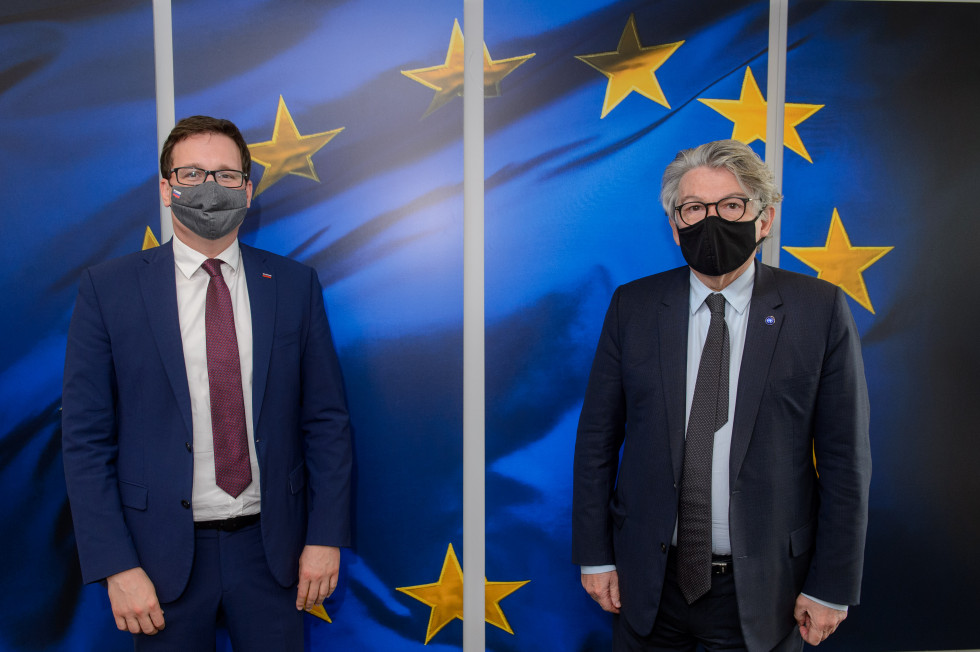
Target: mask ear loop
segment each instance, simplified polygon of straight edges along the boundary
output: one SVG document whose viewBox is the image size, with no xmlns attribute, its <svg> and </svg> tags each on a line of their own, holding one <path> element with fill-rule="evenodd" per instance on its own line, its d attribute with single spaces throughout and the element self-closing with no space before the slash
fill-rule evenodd
<svg viewBox="0 0 980 652">
<path fill-rule="evenodd" d="M 763 204 L 763 206 L 757 215 L 752 221 L 753 225 L 757 221 L 758 221 L 761 216 L 765 211 L 768 206 L 767 204 Z M 755 248 L 756 252 L 761 245 L 768 237 L 768 234 L 759 239 L 756 243 Z"/>
</svg>

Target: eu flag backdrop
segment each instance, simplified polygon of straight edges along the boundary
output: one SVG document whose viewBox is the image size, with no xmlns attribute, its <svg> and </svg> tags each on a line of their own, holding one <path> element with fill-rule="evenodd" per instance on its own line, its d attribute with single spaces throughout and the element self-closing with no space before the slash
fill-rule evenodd
<svg viewBox="0 0 980 652">
<path fill-rule="evenodd" d="M 5 2 L 0 10 L 0 162 L 0 171 L 7 182 L 0 243 L 5 272 L 0 276 L 3 316 L 0 335 L 0 489 L 6 497 L 0 509 L 0 650 L 98 650 L 101 640 L 113 640 L 114 623 L 107 622 L 104 600 L 97 594 L 82 590 L 60 458 L 60 396 L 66 332 L 79 276 L 84 267 L 138 249 L 142 224 L 158 210 L 152 171 L 145 166 L 155 155 L 155 104 L 153 79 L 152 14 L 149 3 L 111 2 L 81 4 L 43 1 Z"/>
<path fill-rule="evenodd" d="M 234 120 L 253 149 L 256 198 L 242 231 L 242 241 L 302 260 L 319 271 L 345 376 L 356 440 L 355 546 L 344 554 L 341 588 L 325 606 L 331 622 L 307 617 L 307 649 L 373 650 L 460 649 L 462 628 L 452 612 L 453 555 L 462 556 L 462 104 L 455 83 L 454 43 L 465 36 L 461 2 L 246 1 L 232 5 L 181 1 L 172 6 L 177 117 L 204 112 Z M 678 149 L 747 132 L 767 87 L 768 6 L 767 2 L 628 2 L 499 0 L 485 8 L 487 416 L 487 648 L 494 650 L 607 650 L 610 620 L 587 597 L 569 560 L 571 459 L 577 415 L 603 313 L 615 285 L 683 263 L 657 200 L 661 172 Z M 977 351 L 970 269 L 980 233 L 969 221 L 979 133 L 972 120 L 978 96 L 975 4 L 795 2 L 790 6 L 786 101 L 793 132 L 786 135 L 781 266 L 824 276 L 848 289 L 863 340 L 872 397 L 872 509 L 863 600 L 825 647 L 842 650 L 950 649 L 978 646 L 971 622 L 980 567 L 971 554 L 980 541 L 974 438 Z M 3 219 L 5 321 L 0 359 L 0 487 L 4 489 L 1 648 L 16 650 L 129 650 L 129 636 L 115 631 L 102 587 L 81 587 L 61 473 L 59 403 L 65 332 L 80 269 L 139 247 L 146 225 L 158 232 L 152 21 L 149 3 L 118 0 L 84 6 L 53 1 L 1 9 L 0 144 L 12 206 Z M 626 87 L 600 70 L 606 53 L 634 54 Z"/>
</svg>

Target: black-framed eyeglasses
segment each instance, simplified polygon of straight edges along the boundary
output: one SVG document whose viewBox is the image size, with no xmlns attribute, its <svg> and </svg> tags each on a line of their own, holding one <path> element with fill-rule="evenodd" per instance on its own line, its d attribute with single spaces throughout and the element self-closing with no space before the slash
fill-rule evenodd
<svg viewBox="0 0 980 652">
<path fill-rule="evenodd" d="M 199 185 L 205 182 L 208 176 L 212 176 L 215 182 L 224 187 L 233 189 L 242 187 L 247 179 L 247 175 L 243 171 L 237 170 L 205 170 L 195 167 L 178 167 L 170 170 L 170 174 L 176 176 L 176 180 L 180 185 L 189 186 Z"/>
<path fill-rule="evenodd" d="M 709 207 L 714 206 L 719 217 L 727 221 L 739 221 L 746 213 L 747 204 L 752 201 L 759 201 L 758 199 L 735 196 L 722 198 L 716 202 L 707 202 L 693 201 L 683 203 L 674 207 L 683 222 L 687 225 L 692 225 L 704 219 L 708 212 Z"/>
</svg>

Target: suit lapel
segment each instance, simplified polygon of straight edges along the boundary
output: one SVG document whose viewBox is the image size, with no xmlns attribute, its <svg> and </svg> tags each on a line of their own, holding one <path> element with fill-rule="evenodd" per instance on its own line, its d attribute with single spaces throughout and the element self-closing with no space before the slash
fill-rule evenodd
<svg viewBox="0 0 980 652">
<path fill-rule="evenodd" d="M 685 267 L 679 269 L 663 297 L 658 316 L 661 368 L 661 386 L 665 400 L 671 456 L 675 482 L 680 482 L 684 451 L 686 411 L 686 368 L 690 294 L 689 269 Z"/>
<path fill-rule="evenodd" d="M 767 266 L 757 262 L 755 279 L 749 314 L 738 384 L 730 456 L 730 486 L 734 486 L 750 441 L 766 385 L 771 362 L 784 318 L 782 303 L 772 270 Z"/>
<path fill-rule="evenodd" d="M 144 251 L 138 271 L 139 284 L 151 332 L 159 352 L 162 363 L 189 435 L 193 432 L 190 400 L 178 313 L 174 259 L 172 241 Z"/>
<path fill-rule="evenodd" d="M 275 323 L 277 282 L 267 256 L 264 252 L 240 243 L 243 265 L 249 298 L 252 328 L 253 364 L 252 404 L 253 428 L 258 428 L 267 383 Z"/>
</svg>

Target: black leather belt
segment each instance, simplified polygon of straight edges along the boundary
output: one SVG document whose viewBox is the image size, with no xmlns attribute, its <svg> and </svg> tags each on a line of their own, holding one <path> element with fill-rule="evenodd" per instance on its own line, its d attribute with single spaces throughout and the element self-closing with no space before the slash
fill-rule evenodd
<svg viewBox="0 0 980 652">
<path fill-rule="evenodd" d="M 728 555 L 726 556 L 712 555 L 711 568 L 712 575 L 723 575 L 733 572 L 733 561 L 732 556 Z"/>
<path fill-rule="evenodd" d="M 714 575 L 721 575 L 733 573 L 733 559 L 731 555 L 718 555 L 712 554 L 711 561 L 711 573 Z M 675 546 L 670 545 L 670 553 L 668 557 L 668 564 L 676 564 L 677 550 Z"/>
<path fill-rule="evenodd" d="M 236 531 L 245 527 L 259 522 L 260 518 L 260 514 L 256 514 L 246 515 L 227 519 L 206 521 L 195 521 L 194 524 L 195 529 L 211 529 L 229 532 Z"/>
</svg>

